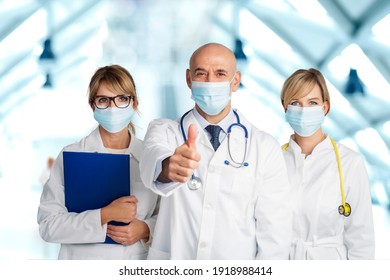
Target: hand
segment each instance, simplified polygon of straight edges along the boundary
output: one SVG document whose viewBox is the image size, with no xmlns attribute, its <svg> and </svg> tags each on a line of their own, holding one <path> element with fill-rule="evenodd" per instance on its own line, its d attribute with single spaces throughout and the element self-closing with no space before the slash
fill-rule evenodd
<svg viewBox="0 0 390 280">
<path fill-rule="evenodd" d="M 196 146 L 197 129 L 195 124 L 191 124 L 188 129 L 187 140 L 184 144 L 176 148 L 174 154 L 170 157 L 166 159 L 162 162 L 162 171 L 160 175 L 157 180 L 163 183 L 174 181 L 175 182 L 180 182 L 182 183 L 187 182 L 194 172 L 198 165 L 200 160 L 200 155 L 197 151 Z"/>
<path fill-rule="evenodd" d="M 119 222 L 128 223 L 135 219 L 137 211 L 137 205 L 138 199 L 134 196 L 126 196 L 118 198 L 105 207 L 101 208 L 101 221 L 102 225 L 107 223 L 111 221 L 115 221 Z"/>
<path fill-rule="evenodd" d="M 148 225 L 144 222 L 137 219 L 134 219 L 129 225 L 125 226 L 120 226 L 108 225 L 107 230 L 107 236 L 116 242 L 125 245 L 131 245 L 137 242 L 142 239 L 148 240 L 150 232 Z"/>
</svg>

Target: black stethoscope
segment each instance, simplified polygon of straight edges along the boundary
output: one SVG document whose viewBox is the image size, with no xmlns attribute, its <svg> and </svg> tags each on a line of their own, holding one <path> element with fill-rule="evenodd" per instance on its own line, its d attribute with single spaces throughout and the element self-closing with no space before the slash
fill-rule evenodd
<svg viewBox="0 0 390 280">
<path fill-rule="evenodd" d="M 250 164 L 249 163 L 245 161 L 247 153 L 248 137 L 248 131 L 246 127 L 242 124 L 241 124 L 239 116 L 235 109 L 233 112 L 236 116 L 237 122 L 230 125 L 227 130 L 228 151 L 231 161 L 231 163 L 229 160 L 225 160 L 224 163 L 225 165 L 229 165 L 236 168 L 246 167 Z M 234 160 L 231 153 L 230 146 L 230 136 L 232 128 L 236 126 L 239 127 L 243 129 L 245 134 L 245 149 L 243 158 L 241 162 L 237 161 Z M 192 190 L 196 190 L 200 188 L 202 184 L 201 179 L 193 174 L 192 174 L 191 178 L 187 183 L 189 189 Z M 181 117 L 180 122 L 180 124 L 182 135 L 185 143 L 187 139 L 184 128 L 184 118 L 194 109 L 192 109 L 188 111 Z"/>
</svg>

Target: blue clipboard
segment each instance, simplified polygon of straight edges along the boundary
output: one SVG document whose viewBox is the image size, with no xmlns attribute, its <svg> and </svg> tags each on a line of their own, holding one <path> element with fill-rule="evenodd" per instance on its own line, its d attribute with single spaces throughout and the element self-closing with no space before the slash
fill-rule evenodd
<svg viewBox="0 0 390 280">
<path fill-rule="evenodd" d="M 130 195 L 130 156 L 126 154 L 111 154 L 83 152 L 73 152 L 63 151 L 64 181 L 65 205 L 69 212 L 74 212 L 79 213 L 88 210 L 98 209 L 108 205 L 114 200 L 120 197 Z M 118 244 L 107 236 L 104 243 Z M 122 225 L 126 225 L 125 223 L 115 222 L 111 222 L 108 224 Z"/>
</svg>

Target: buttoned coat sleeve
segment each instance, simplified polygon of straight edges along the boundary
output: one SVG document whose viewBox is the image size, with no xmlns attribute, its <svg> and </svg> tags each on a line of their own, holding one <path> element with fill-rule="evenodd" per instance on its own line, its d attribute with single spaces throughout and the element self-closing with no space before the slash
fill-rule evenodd
<svg viewBox="0 0 390 280">
<path fill-rule="evenodd" d="M 140 164 L 140 172 L 141 178 L 147 188 L 151 189 L 154 192 L 162 196 L 169 196 L 179 187 L 184 184 L 175 182 L 164 184 L 158 187 L 158 183 L 155 179 L 156 170 L 163 160 L 173 155 L 176 148 L 182 144 L 178 142 L 177 132 L 179 131 L 177 122 L 169 119 L 159 119 L 153 121 L 150 123 L 144 139 L 144 148 L 141 155 Z"/>
</svg>

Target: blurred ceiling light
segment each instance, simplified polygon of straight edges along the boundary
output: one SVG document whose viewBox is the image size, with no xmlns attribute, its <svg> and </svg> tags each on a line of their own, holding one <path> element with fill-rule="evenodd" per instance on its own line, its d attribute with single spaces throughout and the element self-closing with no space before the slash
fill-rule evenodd
<svg viewBox="0 0 390 280">
<path fill-rule="evenodd" d="M 245 53 L 244 52 L 243 48 L 243 44 L 241 40 L 240 39 L 236 39 L 235 41 L 235 45 L 234 54 L 237 60 L 242 61 L 246 61 L 247 59 L 247 57 Z"/>
<path fill-rule="evenodd" d="M 365 94 L 373 95 L 388 102 L 388 92 L 390 92 L 390 85 L 383 75 L 373 63 L 359 46 L 355 44 L 351 44 L 343 50 L 341 55 L 344 59 L 345 63 L 349 68 L 356 69 L 358 73 L 359 78 L 364 86 Z"/>
<path fill-rule="evenodd" d="M 52 83 L 51 75 L 50 73 L 46 73 L 46 77 L 45 82 L 43 85 L 44 88 L 52 88 L 53 84 Z"/>
<path fill-rule="evenodd" d="M 51 45 L 51 39 L 49 38 L 45 40 L 44 43 L 43 51 L 39 58 L 40 61 L 55 60 L 55 56 L 52 50 Z"/>
<path fill-rule="evenodd" d="M 52 88 L 53 85 L 52 80 L 51 74 L 53 69 L 56 58 L 51 46 L 51 40 L 52 39 L 48 38 L 44 41 L 43 51 L 41 55 L 39 56 L 39 60 L 40 66 L 44 72 L 46 76 L 46 80 L 44 84 L 43 85 L 44 88 Z"/>
<path fill-rule="evenodd" d="M 347 82 L 345 88 L 345 93 L 348 94 L 353 95 L 357 94 L 364 95 L 365 93 L 364 86 L 362 82 L 359 77 L 356 69 L 351 68 L 349 74 Z"/>
<path fill-rule="evenodd" d="M 243 49 L 243 44 L 241 40 L 240 39 L 236 39 L 235 42 L 234 54 L 236 58 L 237 62 L 237 70 L 243 73 L 245 71 L 247 64 L 247 57 Z M 240 88 L 244 87 L 243 86 L 241 82 L 240 84 Z"/>
</svg>

